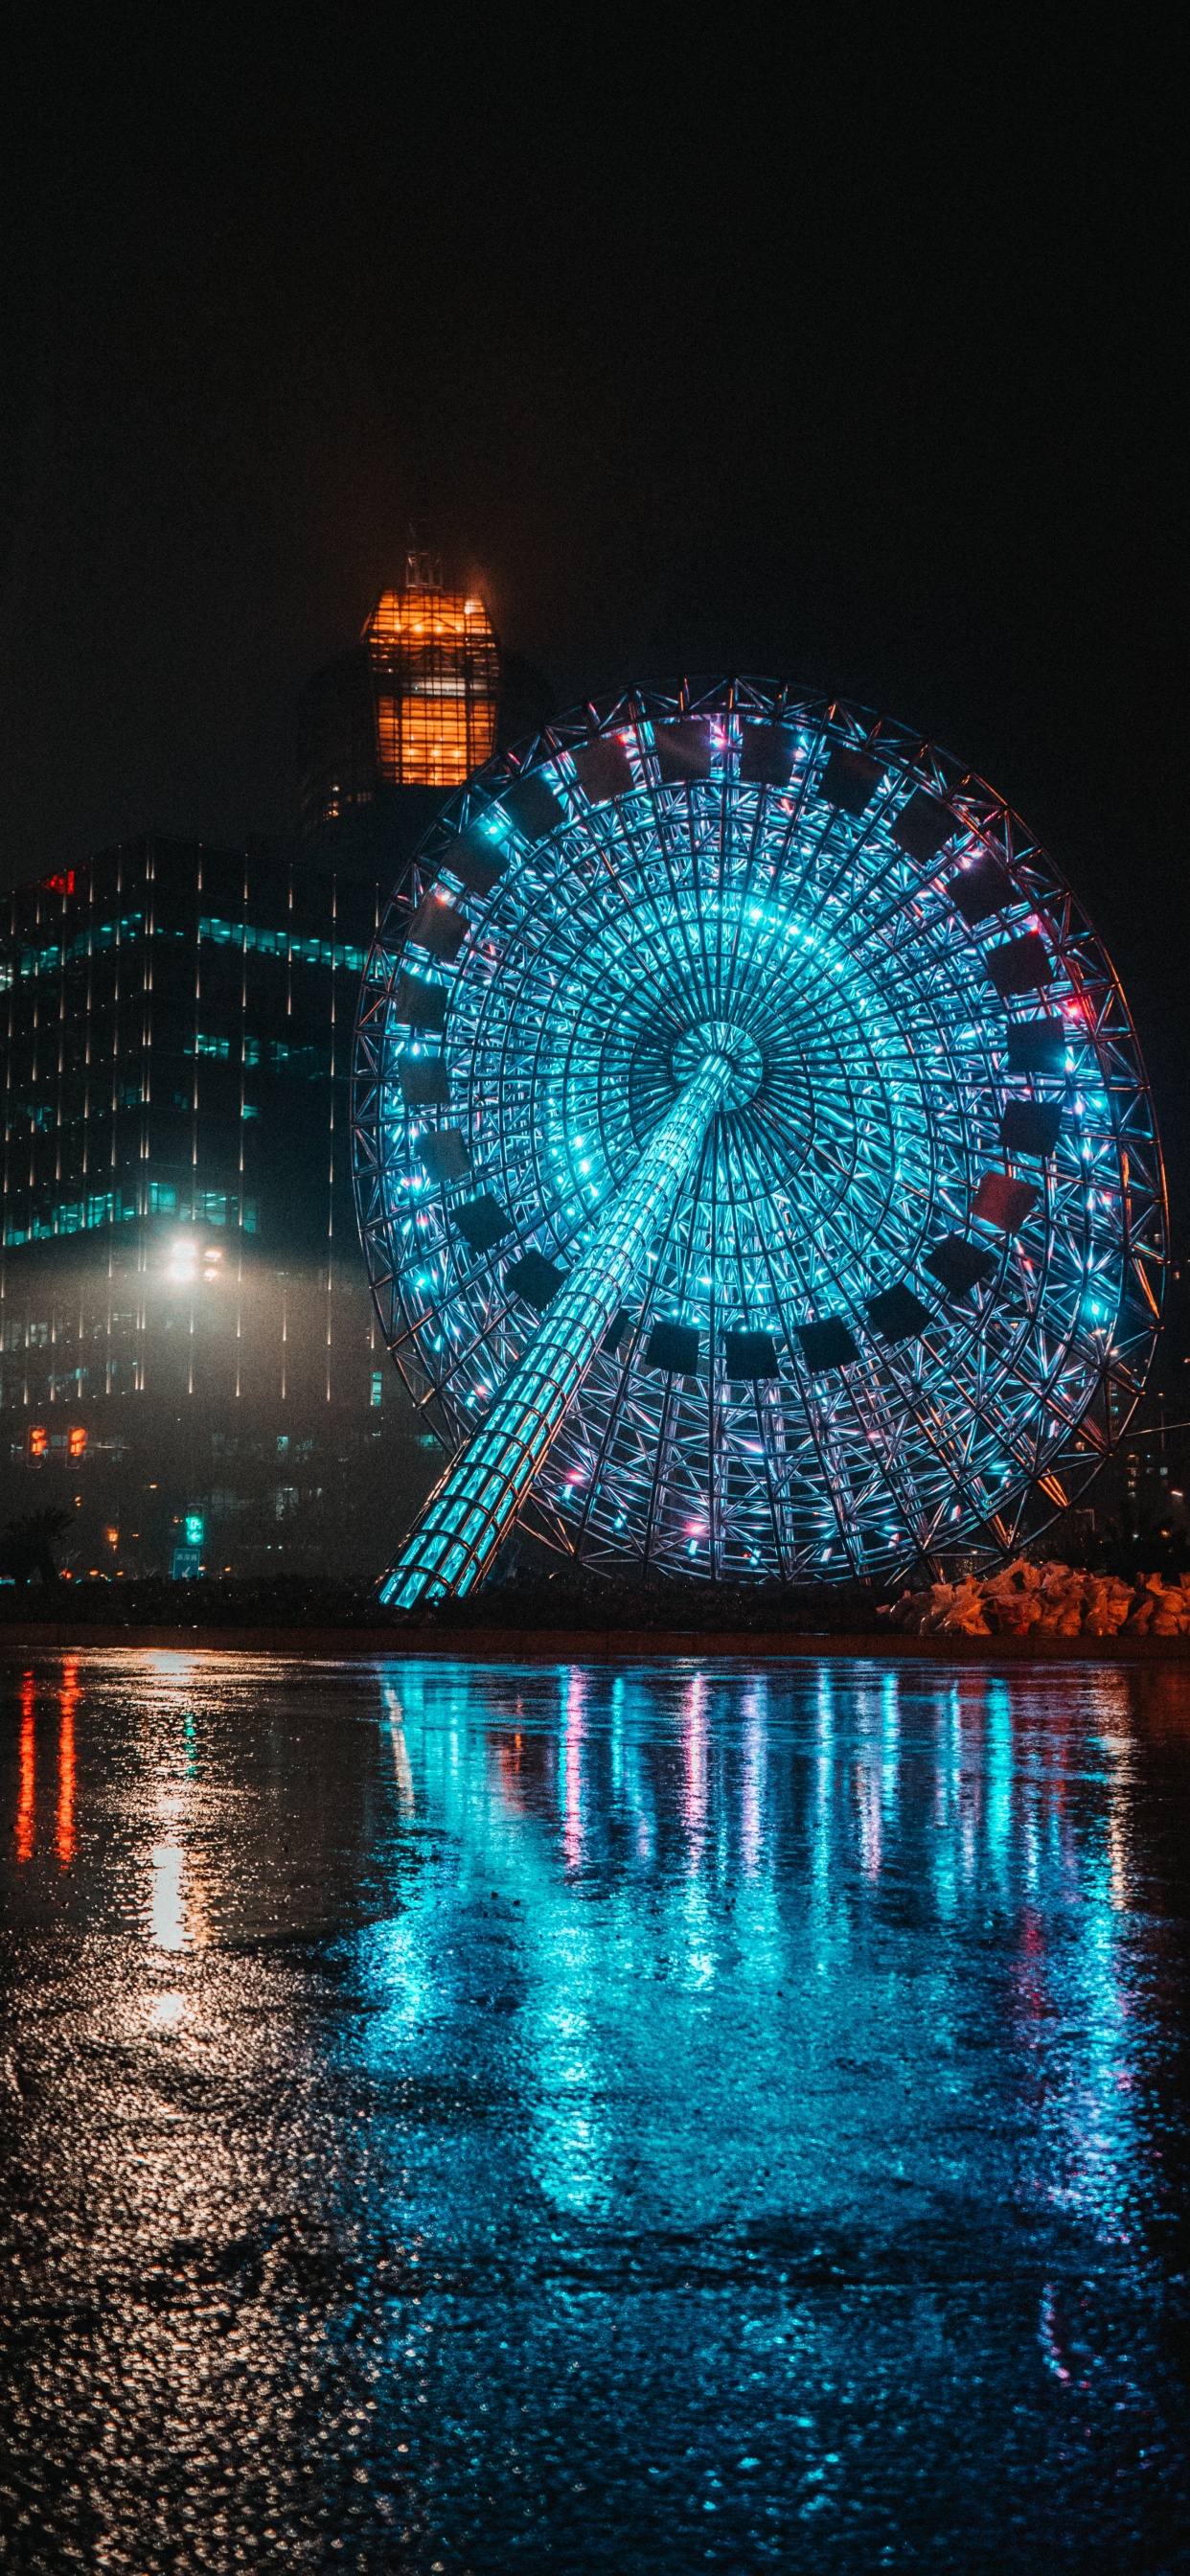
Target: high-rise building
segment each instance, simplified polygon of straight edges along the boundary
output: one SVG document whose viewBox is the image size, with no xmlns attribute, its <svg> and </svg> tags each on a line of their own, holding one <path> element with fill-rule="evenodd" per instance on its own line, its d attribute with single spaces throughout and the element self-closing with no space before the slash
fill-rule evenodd
<svg viewBox="0 0 1190 2576">
<path fill-rule="evenodd" d="M 443 589 L 440 562 L 421 551 L 409 552 L 404 588 L 384 591 L 368 619 L 359 644 L 338 657 L 307 685 L 298 709 L 300 832 L 307 844 L 335 827 L 354 825 L 357 837 L 371 843 L 378 821 L 389 829 L 399 820 L 418 838 L 443 798 L 489 757 L 496 743 L 500 706 L 501 658 L 488 613 L 478 595 Z"/>
<path fill-rule="evenodd" d="M 78 1509 L 79 1553 L 111 1573 L 198 1562 L 250 1573 L 280 1566 L 362 1573 L 383 1563 L 391 1540 L 436 1473 L 436 1453 L 396 1394 L 367 1289 L 352 1199 L 349 1123 L 350 1052 L 359 979 L 381 903 L 447 796 L 491 753 L 502 724 L 519 734 L 549 718 L 548 689 L 530 665 L 502 654 L 479 596 L 444 590 L 438 562 L 412 551 L 403 588 L 383 593 L 358 644 L 310 681 L 298 709 L 299 840 L 236 851 L 149 836 L 0 898 L 0 997 L 5 1105 L 0 1281 L 0 1520 L 54 1500 Z"/>
<path fill-rule="evenodd" d="M 378 886 L 273 845 L 238 852 L 147 837 L 9 895 L 0 952 L 5 1100 L 0 1306 L 0 1469 L 9 1512 L 82 1496 L 84 1552 L 104 1570 L 168 1564 L 189 1526 L 208 1563 L 248 1571 L 299 1561 L 367 1570 L 367 1533 L 351 1528 L 350 1509 L 400 1514 L 402 1482 L 419 1477 L 413 1433 L 401 1408 L 386 1420 L 388 1377 L 364 1279 L 352 1199 L 348 1116 L 350 1053 L 357 987 L 378 910 Z"/>
</svg>

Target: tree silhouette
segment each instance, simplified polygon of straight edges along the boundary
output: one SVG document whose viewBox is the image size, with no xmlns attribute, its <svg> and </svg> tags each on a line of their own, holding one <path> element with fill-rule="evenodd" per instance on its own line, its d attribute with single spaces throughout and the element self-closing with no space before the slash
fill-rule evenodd
<svg viewBox="0 0 1190 2576">
<path fill-rule="evenodd" d="M 54 1543 L 62 1539 L 73 1526 L 73 1514 L 61 1507 L 49 1507 L 12 1518 L 0 1533 L 0 1575 L 19 1583 L 28 1583 L 35 1578 L 55 1584 L 59 1578 L 53 1552 Z"/>
</svg>

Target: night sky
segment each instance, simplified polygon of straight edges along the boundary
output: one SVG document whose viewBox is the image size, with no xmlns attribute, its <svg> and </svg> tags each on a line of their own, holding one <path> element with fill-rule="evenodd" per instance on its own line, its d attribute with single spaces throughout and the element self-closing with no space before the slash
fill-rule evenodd
<svg viewBox="0 0 1190 2576">
<path fill-rule="evenodd" d="M 53 51 L 10 65 L 4 208 L 4 383 L 0 407 L 0 860 L 7 880 L 33 876 L 146 825 L 227 840 L 288 823 L 290 707 L 305 674 L 354 636 L 381 585 L 399 575 L 411 516 L 489 600 L 505 643 L 543 664 L 560 704 L 638 674 L 736 665 L 854 696 L 930 732 L 1002 789 L 1049 842 L 1119 962 L 1154 1075 L 1176 1209 L 1186 1206 L 1185 425 L 1176 408 L 1185 322 L 1176 65 L 1110 51 L 1088 20 L 1075 56 L 1026 18 L 954 50 L 953 19 L 739 15 L 707 37 L 702 19 L 540 21 L 531 40 L 440 13 L 324 11 L 313 35 L 295 20 L 111 23 L 102 49 Z"/>
</svg>

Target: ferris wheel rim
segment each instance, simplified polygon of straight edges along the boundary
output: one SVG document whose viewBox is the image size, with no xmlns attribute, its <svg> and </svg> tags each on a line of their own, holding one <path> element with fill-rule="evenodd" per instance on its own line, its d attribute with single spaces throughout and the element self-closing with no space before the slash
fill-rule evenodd
<svg viewBox="0 0 1190 2576">
<path fill-rule="evenodd" d="M 964 827 L 982 848 L 992 840 L 1021 867 L 1031 864 L 1044 880 L 1048 903 L 1056 895 L 1064 912 L 1062 955 L 1068 972 L 1081 944 L 1110 996 L 1099 1026 L 1112 1022 L 1110 1042 L 1128 1053 L 1131 1095 L 1147 1107 L 1148 1201 L 1144 1226 L 1147 1258 L 1157 1270 L 1154 1330 L 1167 1240 L 1164 1177 L 1147 1073 L 1119 975 L 1062 871 L 1007 803 L 984 781 L 928 741 L 846 702 L 747 677 L 730 681 L 695 681 L 631 690 L 576 712 L 492 761 L 446 806 L 395 889 L 380 927 L 363 993 L 357 1031 L 355 1125 L 361 1215 L 377 1303 L 389 1348 L 399 1347 L 410 1317 L 402 1307 L 400 1329 L 393 1330 L 403 1266 L 387 1258 L 384 1211 L 377 1213 L 377 1178 L 384 1155 L 378 1148 L 377 1102 L 382 1085 L 374 1050 L 369 1054 L 369 1015 L 392 994 L 416 901 L 452 874 L 449 857 L 467 831 L 532 782 L 556 783 L 575 753 L 612 740 L 620 727 L 687 726 L 716 719 L 760 726 L 816 728 L 820 741 L 890 754 L 885 766 L 912 783 L 906 803 L 921 790 L 964 815 Z M 546 1080 L 549 1033 L 543 1016 L 535 1059 L 535 1079 Z M 1143 1366 L 1121 1411 L 1108 1433 L 1122 1429 L 1139 1395 Z M 1042 1295 L 1053 1249 L 1054 1228 L 1046 1218 Z M 450 1403 L 451 1369 L 442 1370 L 436 1391 Z M 516 1041 L 514 1031 L 505 1028 L 505 1060 Z M 1019 1323 L 1017 1346 L 1029 1337 L 1029 1324 Z M 1090 1030 L 1090 1043 L 1099 1061 L 1099 1032 Z M 1144 1271 L 1137 1264 L 1137 1276 L 1154 1304 Z M 978 1341 L 982 1307 L 968 1341 Z M 953 848 L 938 868 L 956 865 Z M 1014 1364 L 1006 1347 L 1001 1370 Z M 461 900 L 475 904 L 464 883 Z M 556 1518 L 548 1534 L 559 1539 Z"/>
</svg>

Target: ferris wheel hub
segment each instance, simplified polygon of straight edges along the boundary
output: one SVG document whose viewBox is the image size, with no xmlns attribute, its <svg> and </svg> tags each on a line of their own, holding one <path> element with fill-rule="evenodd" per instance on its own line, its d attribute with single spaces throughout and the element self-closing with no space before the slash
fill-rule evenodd
<svg viewBox="0 0 1190 2576">
<path fill-rule="evenodd" d="M 633 692 L 581 709 L 476 773 L 440 817 L 393 894 L 367 965 L 355 1045 L 354 1139 L 360 1216 L 383 1334 L 414 1402 L 455 1460 L 390 1578 L 404 1602 L 481 1580 L 512 1508 L 538 1537 L 591 1567 L 809 1583 L 1010 1552 L 1074 1500 L 1127 1421 L 1153 1351 L 1166 1258 L 1163 1175 L 1148 1086 L 1118 980 L 1053 862 L 991 788 L 915 732 L 853 707 L 740 675 Z"/>
<path fill-rule="evenodd" d="M 730 1074 L 720 1105 L 726 1109 L 742 1108 L 755 1096 L 764 1078 L 765 1066 L 761 1050 L 751 1034 L 730 1023 L 707 1020 L 688 1030 L 675 1044 L 671 1056 L 671 1070 L 679 1088 L 685 1088 L 708 1057 L 724 1057 L 730 1066 Z"/>
</svg>

